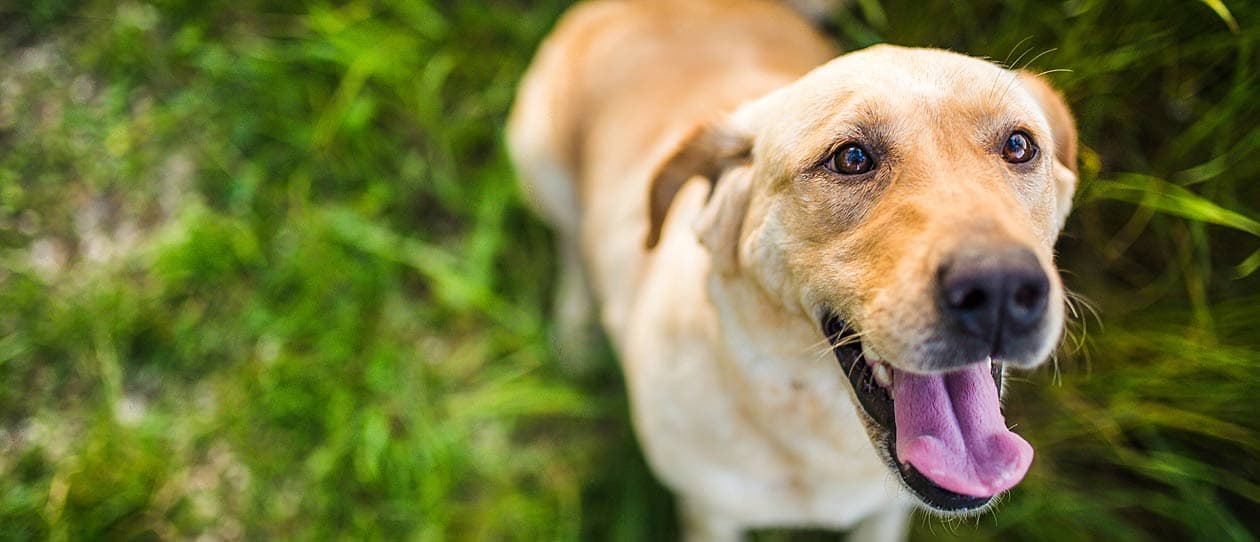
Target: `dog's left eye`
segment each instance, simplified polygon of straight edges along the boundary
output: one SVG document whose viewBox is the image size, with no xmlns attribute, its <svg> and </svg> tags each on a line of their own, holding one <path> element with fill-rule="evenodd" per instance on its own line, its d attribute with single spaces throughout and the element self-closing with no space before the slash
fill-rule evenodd
<svg viewBox="0 0 1260 542">
<path fill-rule="evenodd" d="M 829 157 L 823 166 L 835 173 L 846 175 L 855 175 L 868 172 L 874 167 L 875 163 L 869 152 L 859 144 L 851 143 L 843 146 Z"/>
<path fill-rule="evenodd" d="M 1022 131 L 1016 131 L 1009 135 L 1002 149 L 1002 156 L 1006 162 L 1017 164 L 1027 162 L 1036 156 L 1037 152 L 1037 148 L 1031 137 L 1026 133 Z"/>
</svg>

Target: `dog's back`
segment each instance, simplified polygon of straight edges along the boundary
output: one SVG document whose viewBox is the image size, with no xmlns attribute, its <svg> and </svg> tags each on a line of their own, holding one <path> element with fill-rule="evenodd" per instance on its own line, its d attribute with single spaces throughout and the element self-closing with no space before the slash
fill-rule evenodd
<svg viewBox="0 0 1260 542">
<path fill-rule="evenodd" d="M 586 307 L 566 307 L 577 293 L 590 287 L 603 309 L 603 324 L 616 342 L 621 332 L 629 303 L 635 296 L 638 276 L 646 254 L 642 247 L 648 227 L 648 183 L 655 170 L 691 129 L 773 89 L 790 82 L 837 54 L 830 42 L 793 9 L 781 3 L 756 0 L 603 0 L 580 5 L 566 14 L 543 45 L 522 84 L 508 127 L 509 146 L 530 203 L 558 230 L 563 246 L 587 248 L 581 254 L 566 248 L 561 290 L 567 292 L 558 312 L 581 312 Z M 570 276 L 585 268 L 596 282 L 585 286 Z"/>
</svg>

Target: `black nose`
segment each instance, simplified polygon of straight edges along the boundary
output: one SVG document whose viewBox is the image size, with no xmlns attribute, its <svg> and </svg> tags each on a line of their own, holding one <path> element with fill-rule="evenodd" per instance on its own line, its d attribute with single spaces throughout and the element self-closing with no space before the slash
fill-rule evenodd
<svg viewBox="0 0 1260 542">
<path fill-rule="evenodd" d="M 1036 326 L 1046 312 L 1049 282 L 1035 254 L 1025 247 L 1010 247 L 998 249 L 963 249 L 954 254 L 948 262 L 939 269 L 938 276 L 939 305 L 945 318 L 952 320 L 964 331 L 996 346 L 1000 337 L 1018 337 Z"/>
</svg>

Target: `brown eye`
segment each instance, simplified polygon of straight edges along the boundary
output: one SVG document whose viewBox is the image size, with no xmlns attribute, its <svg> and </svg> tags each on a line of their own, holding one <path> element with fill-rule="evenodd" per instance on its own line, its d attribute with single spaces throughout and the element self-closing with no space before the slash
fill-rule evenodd
<svg viewBox="0 0 1260 542">
<path fill-rule="evenodd" d="M 1028 134 L 1022 131 L 1016 131 L 1009 136 L 1002 149 L 1002 156 L 1007 162 L 1015 164 L 1024 163 L 1029 161 L 1037 155 L 1037 148 Z"/>
<path fill-rule="evenodd" d="M 875 165 L 874 161 L 867 150 L 858 144 L 852 143 L 843 146 L 829 157 L 823 166 L 835 173 L 846 175 L 855 175 L 869 172 Z"/>
</svg>

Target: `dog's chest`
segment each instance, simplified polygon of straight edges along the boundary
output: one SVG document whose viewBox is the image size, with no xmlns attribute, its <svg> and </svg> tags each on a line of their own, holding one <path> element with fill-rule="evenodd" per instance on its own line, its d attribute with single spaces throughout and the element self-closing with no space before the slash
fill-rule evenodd
<svg viewBox="0 0 1260 542">
<path fill-rule="evenodd" d="M 898 498 L 899 487 L 875 453 L 857 416 L 844 376 L 825 345 L 807 327 L 771 325 L 725 329 L 718 324 L 719 311 L 742 310 L 688 291 L 694 282 L 676 272 L 667 280 L 649 281 L 643 298 L 663 301 L 640 303 L 623 358 L 637 428 L 647 456 L 660 477 L 677 492 L 754 524 L 805 523 L 843 527 Z"/>
<path fill-rule="evenodd" d="M 708 254 L 690 231 L 691 221 L 704 201 L 705 191 L 684 189 L 675 204 L 654 257 L 645 261 L 636 288 L 611 289 L 614 304 L 628 309 L 611 316 L 606 305 L 604 319 L 620 355 L 631 398 L 632 415 L 645 454 L 659 477 L 685 500 L 696 502 L 750 525 L 801 524 L 846 528 L 859 519 L 904 497 L 898 483 L 877 456 L 858 417 L 849 386 L 821 333 L 807 321 L 767 311 L 767 302 L 758 291 L 725 288 L 714 294 Z"/>
<path fill-rule="evenodd" d="M 635 392 L 635 409 L 645 447 L 660 476 L 685 495 L 703 495 L 729 514 L 765 524 L 796 522 L 843 527 L 897 498 L 898 486 L 874 452 L 862 425 L 857 421 L 845 389 L 824 384 L 769 374 L 754 374 L 745 379 L 702 368 L 703 361 L 693 358 L 668 374 L 658 374 Z"/>
</svg>

